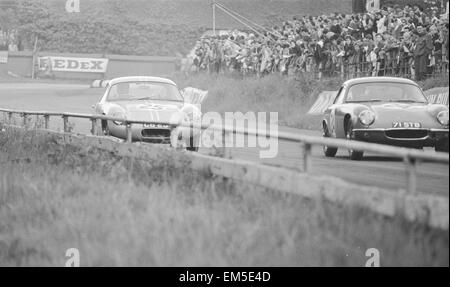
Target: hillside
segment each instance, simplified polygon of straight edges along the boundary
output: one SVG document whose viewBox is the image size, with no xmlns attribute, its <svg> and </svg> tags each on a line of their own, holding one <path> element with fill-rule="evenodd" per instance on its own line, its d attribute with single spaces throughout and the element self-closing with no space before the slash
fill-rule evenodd
<svg viewBox="0 0 450 287">
<path fill-rule="evenodd" d="M 173 25 L 183 25 L 192 29 L 210 27 L 212 26 L 212 15 L 211 0 L 129 0 L 125 1 L 105 0 L 83 0 L 82 5 L 87 10 L 95 10 L 101 7 L 105 14 L 114 15 L 121 17 L 125 16 L 139 21 L 143 23 Z M 294 16 L 308 14 L 315 15 L 332 12 L 347 12 L 351 11 L 351 0 L 221 0 L 220 3 L 257 23 L 268 27 L 279 23 Z M 216 16 L 217 26 L 223 28 L 236 28 L 241 25 L 229 16 L 219 10 Z"/>
<path fill-rule="evenodd" d="M 19 5 L 19 10 L 10 10 L 0 9 L 6 15 L 16 15 L 11 19 L 21 32 L 22 44 L 28 50 L 33 46 L 35 34 L 39 37 L 39 46 L 41 50 L 60 52 L 95 53 L 133 54 L 137 55 L 170 56 L 187 53 L 201 34 L 212 27 L 212 0 L 81 0 L 81 12 L 69 14 L 65 12 L 65 1 L 57 0 L 15 0 Z M 261 25 L 268 27 L 281 24 L 283 20 L 290 19 L 294 16 L 309 14 L 314 15 L 332 12 L 350 12 L 352 0 L 221 0 L 222 4 Z M 243 28 L 240 24 L 222 12 L 218 10 L 216 21 L 218 28 Z"/>
</svg>

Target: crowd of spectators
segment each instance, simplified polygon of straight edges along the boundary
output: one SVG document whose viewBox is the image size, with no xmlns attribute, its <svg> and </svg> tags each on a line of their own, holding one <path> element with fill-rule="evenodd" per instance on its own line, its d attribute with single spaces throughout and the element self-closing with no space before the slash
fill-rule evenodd
<svg viewBox="0 0 450 287">
<path fill-rule="evenodd" d="M 0 28 L 0 51 L 18 51 L 19 49 L 17 42 L 18 42 L 17 32 L 13 30 L 11 31 L 5 31 Z"/>
<path fill-rule="evenodd" d="M 345 77 L 391 75 L 408 76 L 417 80 L 421 80 L 431 74 L 438 72 L 448 72 L 449 47 L 448 38 L 448 14 L 443 14 L 436 8 L 429 8 L 425 11 L 421 7 L 408 5 L 401 7 L 396 5 L 361 14 L 346 14 L 333 13 L 329 15 L 295 17 L 291 20 L 269 30 L 261 31 L 242 32 L 235 30 L 217 35 L 203 36 L 197 43 L 191 55 L 192 71 L 204 70 L 217 73 L 228 71 L 238 71 L 244 74 L 255 74 L 261 76 L 271 73 L 278 73 L 290 75 L 303 72 L 317 73 L 318 77 L 327 76 L 338 76 Z"/>
</svg>

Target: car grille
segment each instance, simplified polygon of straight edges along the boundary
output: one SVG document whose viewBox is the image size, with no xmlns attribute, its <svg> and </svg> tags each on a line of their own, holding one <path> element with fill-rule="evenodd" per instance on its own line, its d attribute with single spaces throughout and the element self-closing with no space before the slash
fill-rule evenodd
<svg viewBox="0 0 450 287">
<path fill-rule="evenodd" d="M 153 138 L 157 139 L 159 138 L 163 140 L 164 139 L 170 138 L 170 134 L 171 134 L 170 130 L 166 129 L 143 129 L 141 133 L 143 138 Z"/>
<path fill-rule="evenodd" d="M 391 129 L 393 130 L 388 130 L 385 132 L 387 137 L 399 139 L 420 139 L 425 137 L 429 134 L 427 130 L 416 129 L 418 130 L 410 129 Z"/>
</svg>

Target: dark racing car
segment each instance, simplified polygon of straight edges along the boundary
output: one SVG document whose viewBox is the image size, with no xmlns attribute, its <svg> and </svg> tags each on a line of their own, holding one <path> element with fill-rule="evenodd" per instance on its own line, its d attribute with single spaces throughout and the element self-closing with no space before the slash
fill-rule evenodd
<svg viewBox="0 0 450 287">
<path fill-rule="evenodd" d="M 413 148 L 434 147 L 437 152 L 448 152 L 449 144 L 448 134 L 449 130 L 449 110 L 447 106 L 429 103 L 418 85 L 413 81 L 401 78 L 381 77 L 351 79 L 342 85 L 332 105 L 326 110 L 322 124 L 324 137 L 338 138 L 390 145 Z M 361 160 L 364 152 L 355 150 L 349 150 L 350 159 Z M 337 148 L 325 146 L 323 151 L 327 157 L 334 157 L 337 152 Z"/>
</svg>

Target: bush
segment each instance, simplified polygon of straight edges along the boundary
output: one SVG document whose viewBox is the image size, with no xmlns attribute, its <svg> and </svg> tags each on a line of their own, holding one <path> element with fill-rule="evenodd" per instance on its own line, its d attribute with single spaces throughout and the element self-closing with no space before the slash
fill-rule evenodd
<svg viewBox="0 0 450 287">
<path fill-rule="evenodd" d="M 213 75 L 202 73 L 186 77 L 180 73 L 174 76 L 175 82 L 182 88 L 190 86 L 195 87 L 209 91 L 208 97 L 202 105 L 203 111 L 214 111 L 222 113 L 239 111 L 244 113 L 249 111 L 256 112 L 278 112 L 279 120 L 279 124 L 292 127 L 308 129 L 320 129 L 320 121 L 314 116 L 307 115 L 307 112 L 315 101 L 319 93 L 325 90 L 337 90 L 340 83 L 337 79 L 318 80 L 310 75 L 304 75 L 294 78 L 284 76 L 277 74 L 268 75 L 262 78 L 254 77 L 244 77 L 237 75 L 226 76 L 224 75 Z"/>
<path fill-rule="evenodd" d="M 426 79 L 426 80 L 419 83 L 424 91 L 434 88 L 439 87 L 449 87 L 449 79 L 448 74 L 439 77 Z"/>
</svg>

